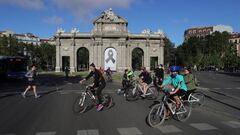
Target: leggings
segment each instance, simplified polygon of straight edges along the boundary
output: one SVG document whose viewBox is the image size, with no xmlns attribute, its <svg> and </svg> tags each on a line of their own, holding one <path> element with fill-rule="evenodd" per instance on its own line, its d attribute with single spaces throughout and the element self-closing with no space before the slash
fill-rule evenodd
<svg viewBox="0 0 240 135">
<path fill-rule="evenodd" d="M 98 104 L 101 104 L 102 102 L 102 91 L 105 87 L 106 85 L 105 81 L 104 84 L 102 81 L 99 85 L 99 86 L 96 91 L 97 98 L 98 100 Z"/>
</svg>

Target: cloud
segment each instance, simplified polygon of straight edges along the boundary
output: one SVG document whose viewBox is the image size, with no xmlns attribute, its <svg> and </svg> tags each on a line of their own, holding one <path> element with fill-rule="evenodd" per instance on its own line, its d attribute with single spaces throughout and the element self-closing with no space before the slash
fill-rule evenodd
<svg viewBox="0 0 240 135">
<path fill-rule="evenodd" d="M 45 4 L 44 4 L 43 0 L 0 0 L 0 5 L 3 4 L 11 5 L 16 6 L 20 6 L 18 7 L 34 10 L 41 10 L 45 8 Z"/>
<path fill-rule="evenodd" d="M 50 17 L 43 19 L 44 24 L 45 23 L 52 24 L 54 24 L 58 25 L 63 23 L 65 21 L 63 19 L 59 17 L 53 16 L 54 17 Z"/>
<path fill-rule="evenodd" d="M 77 19 L 77 20 L 84 21 L 85 19 L 89 19 L 92 18 L 93 15 L 96 10 L 103 10 L 111 7 L 114 8 L 127 8 L 136 0 L 52 0 L 59 9 L 66 9 L 70 11 Z"/>
<path fill-rule="evenodd" d="M 173 23 L 176 24 L 185 24 L 189 22 L 189 18 L 185 17 L 184 18 L 178 19 L 173 20 Z"/>
</svg>

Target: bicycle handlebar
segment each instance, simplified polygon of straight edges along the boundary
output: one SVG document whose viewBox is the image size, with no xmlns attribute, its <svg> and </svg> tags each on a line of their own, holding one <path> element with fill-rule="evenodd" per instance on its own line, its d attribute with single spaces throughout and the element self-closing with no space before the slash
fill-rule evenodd
<svg viewBox="0 0 240 135">
<path fill-rule="evenodd" d="M 165 90 L 165 89 L 160 87 L 160 91 L 164 93 L 166 95 L 170 95 L 170 92 Z"/>
</svg>

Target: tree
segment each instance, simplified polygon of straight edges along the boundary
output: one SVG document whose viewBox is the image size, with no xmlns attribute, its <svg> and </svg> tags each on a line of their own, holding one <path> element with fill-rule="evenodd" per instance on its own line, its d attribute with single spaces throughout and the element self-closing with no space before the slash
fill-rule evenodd
<svg viewBox="0 0 240 135">
<path fill-rule="evenodd" d="M 196 65 L 205 67 L 210 66 L 214 66 L 220 68 L 222 68 L 228 66 L 235 66 L 238 64 L 231 64 L 239 62 L 237 60 L 236 51 L 233 45 L 229 42 L 230 34 L 227 32 L 219 33 L 221 32 L 215 32 L 211 35 L 207 36 L 204 38 L 192 37 L 190 38 L 177 48 L 177 55 L 179 64 L 186 65 Z"/>
<path fill-rule="evenodd" d="M 27 57 L 29 60 L 28 64 L 36 64 L 40 69 L 47 70 L 51 67 L 53 68 L 55 64 L 55 60 L 56 48 L 54 45 L 49 45 L 51 44 L 44 43 L 40 45 L 36 45 L 28 44 L 21 42 L 17 41 L 17 39 L 13 37 L 9 36 L 10 37 L 0 37 L 0 55 L 7 56 L 20 56 Z"/>
<path fill-rule="evenodd" d="M 165 46 L 164 47 L 164 63 L 168 65 L 172 63 L 172 64 L 175 63 L 175 56 L 176 58 L 175 53 L 175 47 L 174 49 L 175 45 L 169 40 L 171 39 L 165 38 L 164 41 Z"/>
</svg>

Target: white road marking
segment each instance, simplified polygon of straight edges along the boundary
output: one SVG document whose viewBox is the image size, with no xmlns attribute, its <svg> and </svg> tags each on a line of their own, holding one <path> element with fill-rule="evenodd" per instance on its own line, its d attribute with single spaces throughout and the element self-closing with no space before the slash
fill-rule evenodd
<svg viewBox="0 0 240 135">
<path fill-rule="evenodd" d="M 142 135 L 143 134 L 139 129 L 135 127 L 130 127 L 132 128 L 117 128 L 117 129 L 120 134 L 121 135 Z"/>
<path fill-rule="evenodd" d="M 218 90 L 222 88 L 212 88 Z"/>
<path fill-rule="evenodd" d="M 0 135 L 17 135 L 12 133 L 2 134 L 0 133 Z"/>
<path fill-rule="evenodd" d="M 34 135 L 56 135 L 56 132 L 39 132 Z"/>
<path fill-rule="evenodd" d="M 96 129 L 92 129 L 94 130 L 79 130 L 77 131 L 77 135 L 99 135 L 99 131 Z"/>
<path fill-rule="evenodd" d="M 216 130 L 217 128 L 209 124 L 205 123 L 193 123 L 189 125 L 197 129 L 202 131 L 207 130 Z"/>
<path fill-rule="evenodd" d="M 240 122 L 234 121 L 230 121 L 226 122 L 221 122 L 224 124 L 231 127 L 232 128 L 240 128 Z"/>
<path fill-rule="evenodd" d="M 156 128 L 158 129 L 163 133 L 173 133 L 182 132 L 182 130 L 173 125 L 163 125 L 165 126 L 160 126 Z"/>
<path fill-rule="evenodd" d="M 78 90 L 63 90 L 58 92 L 61 94 L 80 94 L 84 91 Z M 110 90 L 106 90 L 108 91 L 104 91 L 103 93 L 107 93 L 112 94 L 116 93 L 116 91 Z"/>
</svg>

